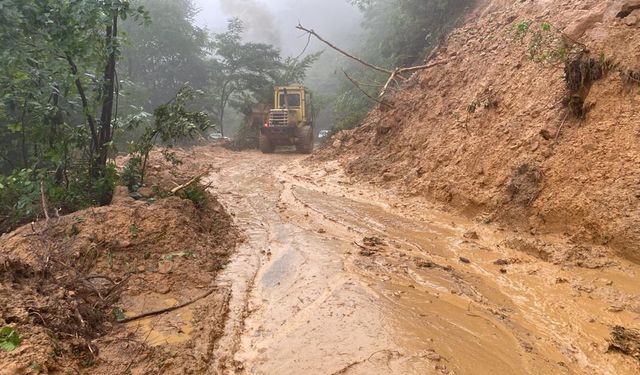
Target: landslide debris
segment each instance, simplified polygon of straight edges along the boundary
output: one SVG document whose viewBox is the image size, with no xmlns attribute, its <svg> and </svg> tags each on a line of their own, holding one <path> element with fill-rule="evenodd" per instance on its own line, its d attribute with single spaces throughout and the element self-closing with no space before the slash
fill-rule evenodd
<svg viewBox="0 0 640 375">
<path fill-rule="evenodd" d="M 125 301 L 143 301 L 156 294 L 175 299 L 175 304 L 187 302 L 191 297 L 212 289 L 214 295 L 206 303 L 220 316 L 204 317 L 194 314 L 193 320 L 217 318 L 220 325 L 224 320 L 226 291 L 212 284 L 218 271 L 224 267 L 238 237 L 230 217 L 214 196 L 194 185 L 191 192 L 172 196 L 166 193 L 173 185 L 188 181 L 192 173 L 186 165 L 183 170 L 172 170 L 154 152 L 148 186 L 135 200 L 124 187 L 117 187 L 112 205 L 82 210 L 69 215 L 24 226 L 0 238 L 0 327 L 10 327 L 21 334 L 21 343 L 14 351 L 0 351 L 0 362 L 8 373 L 40 372 L 125 373 L 133 370 L 146 373 L 174 372 L 186 366 L 192 370 L 203 369 L 201 361 L 170 362 L 168 358 L 179 358 L 185 354 L 173 349 L 153 346 L 138 334 L 139 327 L 133 331 L 119 322 L 135 314 L 127 308 Z M 159 318 L 154 321 L 157 329 L 161 324 Z M 153 310 L 151 306 L 144 306 L 144 310 Z M 212 330 L 221 329 L 213 324 Z"/>
<path fill-rule="evenodd" d="M 395 188 L 404 194 L 428 197 L 485 222 L 496 222 L 522 232 L 563 237 L 573 247 L 581 245 L 598 252 L 610 249 L 631 260 L 640 261 L 640 147 L 640 115 L 636 109 L 640 96 L 640 68 L 637 57 L 640 50 L 639 11 L 632 1 L 573 0 L 560 2 L 537 0 L 524 2 L 482 1 L 463 26 L 453 31 L 433 55 L 433 61 L 447 61 L 431 69 L 414 74 L 401 89 L 384 99 L 394 107 L 382 106 L 373 110 L 358 129 L 338 133 L 316 157 L 322 159 L 339 158 L 352 177 Z"/>
</svg>

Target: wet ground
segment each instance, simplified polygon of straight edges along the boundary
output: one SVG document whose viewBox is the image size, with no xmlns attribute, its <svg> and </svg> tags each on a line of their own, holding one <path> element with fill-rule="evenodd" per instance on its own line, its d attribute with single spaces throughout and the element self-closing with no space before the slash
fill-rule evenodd
<svg viewBox="0 0 640 375">
<path fill-rule="evenodd" d="M 301 155 L 286 153 L 265 156 L 256 152 L 235 153 L 209 147 L 192 152 L 192 156 L 220 167 L 208 177 L 221 201 L 232 214 L 246 238 L 217 283 L 231 286 L 230 310 L 223 337 L 217 342 L 210 372 L 225 374 L 574 374 L 638 374 L 640 363 L 632 357 L 607 350 L 611 329 L 616 325 L 640 328 L 640 266 L 615 258 L 600 259 L 602 266 L 593 269 L 563 264 L 553 264 L 504 245 L 515 235 L 502 228 L 479 224 L 437 209 L 418 199 L 402 199 L 390 192 L 356 183 L 344 175 L 337 164 L 306 165 Z"/>
</svg>

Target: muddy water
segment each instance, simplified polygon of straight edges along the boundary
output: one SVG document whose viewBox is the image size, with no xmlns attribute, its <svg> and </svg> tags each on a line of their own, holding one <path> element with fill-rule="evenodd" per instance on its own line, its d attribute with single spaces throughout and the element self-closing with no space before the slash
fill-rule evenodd
<svg viewBox="0 0 640 375">
<path fill-rule="evenodd" d="M 230 153 L 213 150 L 197 154 L 222 168 L 210 176 L 217 193 L 245 233 L 246 239 L 218 282 L 232 286 L 229 318 L 224 336 L 218 343 L 211 373 L 268 374 L 411 374 L 447 373 L 468 374 L 517 374 L 540 373 L 563 374 L 636 374 L 640 369 L 638 362 L 619 353 L 607 353 L 607 339 L 612 326 L 640 327 L 638 266 L 615 259 L 610 267 L 593 270 L 547 263 L 504 246 L 502 240 L 511 234 L 441 212 L 420 201 L 405 202 L 389 193 L 355 184 L 334 165 L 303 167 L 300 156 L 289 154 Z M 493 264 L 499 258 L 507 264 Z"/>
</svg>

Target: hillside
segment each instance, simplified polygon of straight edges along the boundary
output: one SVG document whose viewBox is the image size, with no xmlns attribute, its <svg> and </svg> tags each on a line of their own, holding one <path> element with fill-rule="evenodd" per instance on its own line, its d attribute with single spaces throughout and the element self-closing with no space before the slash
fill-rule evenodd
<svg viewBox="0 0 640 375">
<path fill-rule="evenodd" d="M 386 103 L 371 112 L 363 124 L 355 130 L 338 133 L 320 157 L 338 154 L 352 176 L 399 189 L 403 194 L 425 196 L 440 201 L 482 221 L 507 224 L 536 235 L 562 236 L 564 241 L 591 251 L 603 245 L 632 260 L 640 260 L 640 131 L 640 115 L 636 112 L 640 93 L 640 1 L 607 1 L 585 0 L 554 1 L 542 0 L 513 2 L 497 0 L 482 2 L 461 28 L 453 31 L 431 59 L 447 63 L 415 74 L 403 88 L 386 99 Z"/>
</svg>

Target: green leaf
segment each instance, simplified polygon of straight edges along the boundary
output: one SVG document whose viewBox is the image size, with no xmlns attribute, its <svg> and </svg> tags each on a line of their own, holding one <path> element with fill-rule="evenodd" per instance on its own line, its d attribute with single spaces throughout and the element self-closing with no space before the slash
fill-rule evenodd
<svg viewBox="0 0 640 375">
<path fill-rule="evenodd" d="M 20 132 L 22 129 L 22 125 L 18 123 L 11 123 L 13 124 L 8 124 L 6 125 L 9 131 L 16 133 Z"/>
<path fill-rule="evenodd" d="M 0 349 L 9 352 L 14 350 L 21 345 L 22 339 L 19 334 L 14 328 L 6 326 L 0 329 Z"/>
<path fill-rule="evenodd" d="M 123 309 L 118 307 L 114 307 L 112 310 L 112 312 L 117 322 L 123 321 L 126 317 Z"/>
</svg>

